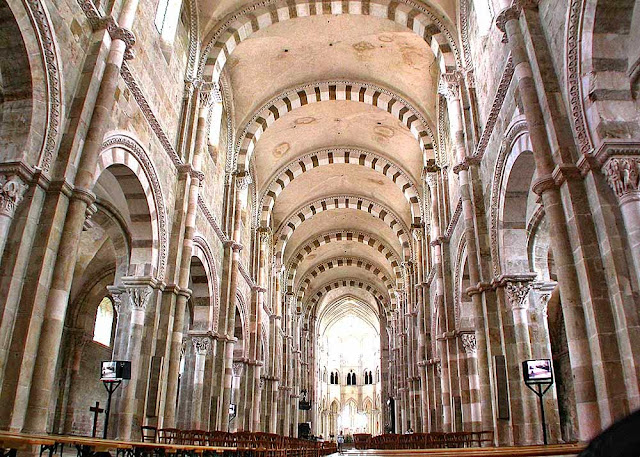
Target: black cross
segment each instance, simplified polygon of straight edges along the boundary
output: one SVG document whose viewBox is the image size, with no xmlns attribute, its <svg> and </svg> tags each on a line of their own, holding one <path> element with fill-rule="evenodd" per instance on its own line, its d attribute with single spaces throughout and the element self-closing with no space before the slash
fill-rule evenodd
<svg viewBox="0 0 640 457">
<path fill-rule="evenodd" d="M 96 436 L 97 423 L 98 419 L 98 414 L 104 412 L 104 409 L 99 407 L 100 403 L 96 401 L 96 402 L 95 406 L 89 408 L 91 412 L 95 413 L 94 414 L 93 425 L 92 433 L 92 437 Z"/>
</svg>

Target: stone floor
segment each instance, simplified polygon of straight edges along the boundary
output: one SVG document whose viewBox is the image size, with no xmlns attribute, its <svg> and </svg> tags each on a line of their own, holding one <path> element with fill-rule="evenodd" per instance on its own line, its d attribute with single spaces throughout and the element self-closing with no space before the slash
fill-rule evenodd
<svg viewBox="0 0 640 457">
<path fill-rule="evenodd" d="M 513 457 L 517 456 L 536 457 L 576 457 L 581 449 L 572 449 L 566 446 L 529 446 L 526 447 L 476 448 L 454 449 L 434 449 L 412 450 L 357 450 L 351 449 L 345 450 L 342 454 L 338 453 L 331 454 L 329 457 L 337 457 L 341 456 L 352 457 L 383 457 L 418 456 L 441 457 L 475 457 L 494 456 Z"/>
</svg>

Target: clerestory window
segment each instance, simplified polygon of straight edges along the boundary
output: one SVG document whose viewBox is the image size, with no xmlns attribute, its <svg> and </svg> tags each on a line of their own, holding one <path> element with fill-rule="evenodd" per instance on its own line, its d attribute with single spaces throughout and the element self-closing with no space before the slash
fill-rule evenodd
<svg viewBox="0 0 640 457">
<path fill-rule="evenodd" d="M 169 42 L 173 42 L 176 33 L 179 20 L 182 3 L 182 0 L 159 0 L 157 6 L 155 20 L 155 25 L 163 40 Z"/>
</svg>

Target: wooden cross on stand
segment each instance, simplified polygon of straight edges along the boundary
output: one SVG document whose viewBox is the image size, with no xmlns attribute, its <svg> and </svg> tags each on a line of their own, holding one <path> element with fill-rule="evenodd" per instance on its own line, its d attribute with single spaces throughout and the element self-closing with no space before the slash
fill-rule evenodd
<svg viewBox="0 0 640 457">
<path fill-rule="evenodd" d="M 104 409 L 99 407 L 100 404 L 97 400 L 95 406 L 89 408 L 92 413 L 93 411 L 94 415 L 92 433 L 92 437 L 96 436 L 97 423 L 98 419 L 98 415 L 103 412 L 104 412 Z"/>
</svg>

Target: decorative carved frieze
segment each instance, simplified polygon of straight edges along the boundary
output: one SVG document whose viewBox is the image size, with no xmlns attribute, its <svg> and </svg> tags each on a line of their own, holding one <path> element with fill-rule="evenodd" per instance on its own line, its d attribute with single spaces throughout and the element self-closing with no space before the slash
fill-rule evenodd
<svg viewBox="0 0 640 457">
<path fill-rule="evenodd" d="M 14 174 L 0 174 L 0 214 L 7 216 L 12 218 L 19 203 L 21 202 L 28 187 L 18 175 Z"/>
<path fill-rule="evenodd" d="M 640 189 L 640 156 L 635 157 L 613 157 L 608 160 L 602 168 L 604 174 L 608 183 L 616 195 L 620 198 L 625 197 L 633 193 L 637 193 Z"/>
<path fill-rule="evenodd" d="M 460 338 L 463 348 L 467 355 L 475 355 L 477 352 L 477 342 L 475 333 L 460 333 Z"/>
</svg>

